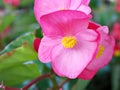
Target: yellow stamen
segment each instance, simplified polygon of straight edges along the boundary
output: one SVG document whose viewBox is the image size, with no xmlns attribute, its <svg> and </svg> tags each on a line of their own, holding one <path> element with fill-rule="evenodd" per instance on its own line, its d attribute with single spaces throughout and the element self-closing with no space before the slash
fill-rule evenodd
<svg viewBox="0 0 120 90">
<path fill-rule="evenodd" d="M 76 45 L 77 41 L 75 37 L 71 36 L 65 36 L 67 37 L 63 37 L 61 42 L 64 47 L 67 48 L 72 48 Z"/>
<path fill-rule="evenodd" d="M 119 57 L 120 55 L 120 50 L 115 50 L 114 55 L 114 56 Z"/>
<path fill-rule="evenodd" d="M 65 8 L 60 8 L 60 10 L 65 10 Z"/>
<path fill-rule="evenodd" d="M 99 44 L 99 48 L 96 58 L 97 59 L 101 57 L 104 51 L 104 46 L 100 45 Z"/>
</svg>

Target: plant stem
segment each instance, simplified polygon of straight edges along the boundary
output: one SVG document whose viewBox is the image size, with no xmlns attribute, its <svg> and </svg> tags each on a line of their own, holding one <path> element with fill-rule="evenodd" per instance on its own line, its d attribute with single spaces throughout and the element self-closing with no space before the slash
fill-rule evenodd
<svg viewBox="0 0 120 90">
<path fill-rule="evenodd" d="M 35 79 L 29 83 L 24 87 L 23 86 L 22 90 L 28 90 L 32 85 L 45 78 L 46 78 L 50 77 L 51 73 L 47 73 L 49 74 L 45 74 Z"/>
<path fill-rule="evenodd" d="M 66 79 L 66 80 L 60 83 L 59 88 L 62 88 L 64 84 L 70 81 L 70 79 Z"/>
<path fill-rule="evenodd" d="M 53 84 L 52 90 L 58 90 L 59 88 L 59 87 L 55 78 L 55 75 L 52 75 L 50 78 Z"/>
</svg>

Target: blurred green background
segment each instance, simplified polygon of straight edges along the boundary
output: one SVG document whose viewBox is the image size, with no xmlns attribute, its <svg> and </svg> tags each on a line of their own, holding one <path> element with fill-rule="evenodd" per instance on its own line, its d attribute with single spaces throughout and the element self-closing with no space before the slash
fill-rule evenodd
<svg viewBox="0 0 120 90">
<path fill-rule="evenodd" d="M 20 0 L 20 5 L 16 7 L 14 7 L 11 5 L 7 4 L 3 4 L 3 0 L 0 0 L 0 82 L 3 81 L 6 86 L 20 88 L 24 86 L 32 80 L 37 77 L 45 73 L 46 73 L 50 72 L 51 66 L 48 64 L 43 64 L 38 60 L 37 55 L 37 54 L 33 48 L 33 41 L 35 37 L 41 38 L 42 36 L 41 29 L 34 16 L 33 10 L 34 0 Z M 113 56 L 111 63 L 105 67 L 100 70 L 93 79 L 89 81 L 85 81 L 76 79 L 77 80 L 71 80 L 63 86 L 63 90 L 120 90 L 120 55 L 116 56 Z M 120 12 L 115 11 L 116 3 L 114 0 L 91 0 L 90 5 L 92 9 L 93 21 L 94 21 L 102 25 L 108 25 L 111 32 L 113 28 L 113 26 L 116 22 L 120 24 Z M 46 90 L 50 88 L 54 87 L 54 85 L 58 85 L 60 82 L 65 80 L 67 78 L 62 78 L 55 75 L 51 77 L 40 81 L 31 87 L 30 90 Z"/>
</svg>

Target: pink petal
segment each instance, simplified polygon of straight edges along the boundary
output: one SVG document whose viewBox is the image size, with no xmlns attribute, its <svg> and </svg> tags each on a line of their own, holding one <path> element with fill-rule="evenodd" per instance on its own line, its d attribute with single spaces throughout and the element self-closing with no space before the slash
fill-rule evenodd
<svg viewBox="0 0 120 90">
<path fill-rule="evenodd" d="M 87 6 L 89 4 L 90 0 L 71 0 L 71 2 L 70 9 L 74 10 L 78 10 L 78 8 L 82 5 L 86 5 Z"/>
<path fill-rule="evenodd" d="M 55 67 L 53 63 L 52 65 L 53 72 L 54 71 L 58 76 L 62 77 L 66 76 L 65 75 L 57 70 L 58 69 L 53 67 Z"/>
<path fill-rule="evenodd" d="M 88 23 L 89 19 L 74 19 L 76 20 L 72 20 L 70 23 L 69 21 L 67 25 L 69 28 L 65 30 L 69 30 L 65 33 L 64 31 L 65 35 L 66 35 L 70 34 L 71 35 L 75 35 L 79 33 L 83 32 L 87 29 L 88 25 Z M 67 33 L 68 34 L 66 34 L 66 33 Z"/>
<path fill-rule="evenodd" d="M 83 70 L 82 74 L 81 72 L 80 75 L 79 74 L 78 78 L 86 80 L 89 80 L 93 78 L 97 72 L 97 70 L 93 71 L 95 70 L 84 69 L 86 70 Z"/>
<path fill-rule="evenodd" d="M 65 76 L 69 78 L 73 78 L 72 79 L 77 77 L 79 74 L 80 73 L 82 72 L 89 62 L 93 59 L 95 51 L 96 51 L 97 43 L 91 42 L 93 43 L 89 42 L 81 42 L 81 39 L 80 42 L 77 43 L 75 47 L 71 49 L 67 49 L 60 45 L 57 46 L 53 48 L 52 55 L 51 53 L 52 57 L 52 65 L 53 69 L 57 70 L 54 72 L 59 73 L 60 73 Z"/>
<path fill-rule="evenodd" d="M 85 70 L 81 73 L 80 74 L 78 77 L 79 78 L 88 80 L 93 78 L 96 73 L 99 69 L 103 67 L 109 63 L 112 57 L 114 48 L 114 42 L 115 44 L 113 37 L 110 36 L 106 33 L 109 31 L 105 30 L 102 29 L 108 29 L 105 27 L 101 27 L 97 29 L 99 32 L 101 36 L 100 45 L 102 45 L 104 47 L 104 51 L 101 57 L 97 58 L 95 58 L 90 62 L 86 68 L 87 69 L 83 69 Z"/>
<path fill-rule="evenodd" d="M 89 6 L 84 5 L 80 5 L 80 6 L 77 10 L 81 11 L 88 15 L 89 13 L 90 15 L 91 9 Z"/>
<path fill-rule="evenodd" d="M 100 26 L 100 25 L 94 22 L 90 21 L 89 24 L 88 29 L 92 29 L 95 30 L 99 28 Z"/>
<path fill-rule="evenodd" d="M 42 38 L 41 43 L 39 47 L 38 53 L 38 57 L 41 62 L 46 63 L 50 62 L 51 60 L 51 52 L 54 46 L 55 46 L 60 43 L 60 39 L 56 37 L 57 38 L 50 38 L 45 36 L 44 38 L 43 36 L 43 40 Z"/>
<path fill-rule="evenodd" d="M 97 59 L 96 57 L 87 67 L 88 69 L 93 70 L 98 70 L 106 65 L 111 61 L 114 49 L 114 45 L 115 43 L 114 38 L 108 35 L 103 31 L 104 32 L 100 32 L 101 37 L 100 44 L 101 45 L 104 47 L 104 51 L 101 57 Z"/>
<path fill-rule="evenodd" d="M 109 30 L 107 26 L 102 26 L 97 29 L 99 32 L 103 32 L 107 34 L 109 33 Z"/>
<path fill-rule="evenodd" d="M 81 1 L 83 0 L 71 0 L 71 2 L 70 9 L 75 10 L 81 5 Z"/>
<path fill-rule="evenodd" d="M 44 33 L 44 35 L 51 36 L 51 35 L 56 36 L 62 36 L 66 35 L 66 33 L 70 35 L 74 33 L 78 33 L 76 32 L 83 30 L 88 27 L 88 22 L 90 17 L 89 15 L 85 15 L 85 14 L 79 11 L 75 11 L 65 10 L 67 11 L 63 10 L 65 11 L 60 11 L 46 15 L 42 16 L 40 20 L 41 21 L 41 25 Z"/>
<path fill-rule="evenodd" d="M 61 87 L 59 90 L 63 90 Z"/>
<path fill-rule="evenodd" d="M 36 18 L 40 25 L 40 20 L 39 20 L 41 16 L 52 13 L 57 11 L 64 10 L 78 10 L 86 12 L 87 9 L 87 15 L 89 10 L 89 14 L 90 12 L 90 8 L 83 8 L 79 9 L 78 8 L 82 5 L 86 5 L 86 7 L 87 7 L 87 4 L 88 6 L 90 0 L 50 0 L 52 1 L 46 0 L 35 0 L 34 3 L 34 13 L 36 17 Z M 84 9 L 86 10 L 83 10 Z"/>
<path fill-rule="evenodd" d="M 98 41 L 99 39 L 99 33 L 93 30 L 87 29 L 78 33 L 77 34 L 76 36 L 78 40 L 80 39 L 90 41 Z"/>
<path fill-rule="evenodd" d="M 81 4 L 88 5 L 90 2 L 90 0 L 82 0 Z"/>
<path fill-rule="evenodd" d="M 44 15 L 57 11 L 61 10 L 65 8 L 68 8 L 70 3 L 70 0 L 50 0 L 52 1 L 48 0 L 35 0 L 34 5 L 34 13 L 36 17 L 38 22 L 40 23 L 40 20 L 39 20 L 42 15 Z"/>
</svg>

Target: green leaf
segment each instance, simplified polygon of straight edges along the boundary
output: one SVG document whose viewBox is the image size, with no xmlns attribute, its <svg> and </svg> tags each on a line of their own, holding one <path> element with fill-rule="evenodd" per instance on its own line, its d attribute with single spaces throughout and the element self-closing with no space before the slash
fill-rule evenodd
<svg viewBox="0 0 120 90">
<path fill-rule="evenodd" d="M 20 13 L 18 13 L 18 15 L 15 19 L 13 24 L 11 36 L 13 37 L 11 38 L 15 38 L 23 34 L 28 32 L 32 32 L 36 30 L 40 27 L 38 23 L 37 23 L 33 13 L 33 11 L 27 10 L 28 11 L 24 11 Z"/>
<path fill-rule="evenodd" d="M 1 18 L 0 18 L 2 22 L 1 21 L 0 28 L 0 32 L 1 32 L 7 28 L 5 27 L 7 27 L 13 22 L 15 15 L 13 14 L 7 14 L 7 15 Z"/>
<path fill-rule="evenodd" d="M 34 36 L 33 33 L 27 33 L 21 36 L 15 40 L 13 41 L 4 48 L 5 49 L 1 51 L 0 54 L 0 55 L 6 52 L 12 51 L 11 50 L 21 46 L 23 44 L 27 43 L 32 45 L 33 40 Z"/>
<path fill-rule="evenodd" d="M 21 6 L 28 6 L 26 5 L 30 6 L 29 5 L 34 3 L 34 0 L 21 0 Z"/>
<path fill-rule="evenodd" d="M 37 60 L 37 54 L 34 50 L 32 46 L 32 42 L 34 39 L 34 38 L 33 34 L 29 33 L 22 36 L 13 42 L 10 45 L 9 44 L 5 50 L 10 52 L 3 52 L 5 53 L 0 56 L 0 81 L 4 81 L 5 85 L 10 86 L 17 85 L 27 80 L 29 80 L 39 76 L 40 74 L 39 67 L 38 69 L 38 64 L 35 63 L 35 60 Z"/>
<path fill-rule="evenodd" d="M 117 64 L 113 66 L 112 75 L 112 90 L 120 90 L 120 79 L 119 81 L 120 77 L 120 64 Z"/>
<path fill-rule="evenodd" d="M 80 78 L 74 86 L 73 86 L 71 90 L 85 90 L 86 87 L 90 81 L 86 80 L 80 80 Z"/>
</svg>

